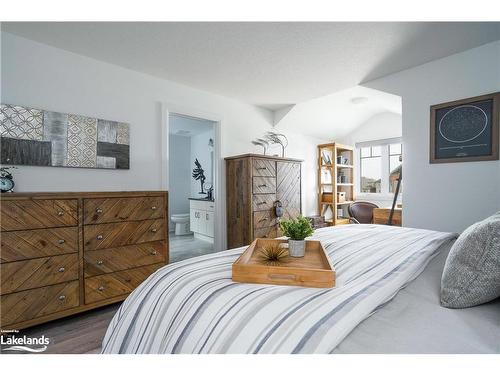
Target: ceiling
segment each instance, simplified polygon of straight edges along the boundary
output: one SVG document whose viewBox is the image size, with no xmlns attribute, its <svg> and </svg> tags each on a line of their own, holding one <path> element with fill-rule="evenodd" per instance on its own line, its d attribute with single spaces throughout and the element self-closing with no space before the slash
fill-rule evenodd
<svg viewBox="0 0 500 375">
<path fill-rule="evenodd" d="M 322 139 L 340 139 L 354 130 L 375 115 L 386 112 L 401 114 L 402 107 L 401 102 L 401 97 L 361 86 L 357 86 L 345 90 L 297 104 L 277 123 L 276 130 L 284 129 L 298 133 L 307 134 Z"/>
<path fill-rule="evenodd" d="M 42 23 L 24 22 L 20 23 L 2 22 L 2 30 L 43 43 L 114 64 L 274 110 L 334 93 L 373 79 L 500 39 L 500 23 L 430 23 L 426 22 L 372 23 L 312 23 L 308 22 L 294 23 L 196 23 L 162 22 L 154 23 L 92 22 Z"/>
<path fill-rule="evenodd" d="M 212 121 L 200 119 L 184 116 L 173 114 L 169 115 L 169 133 L 175 135 L 190 137 L 210 131 L 214 130 L 214 124 Z"/>
</svg>

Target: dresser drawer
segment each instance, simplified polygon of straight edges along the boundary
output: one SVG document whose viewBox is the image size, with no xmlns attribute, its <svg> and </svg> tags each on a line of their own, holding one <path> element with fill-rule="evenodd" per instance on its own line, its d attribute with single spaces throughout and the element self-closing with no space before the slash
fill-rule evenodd
<svg viewBox="0 0 500 375">
<path fill-rule="evenodd" d="M 105 198 L 99 199 L 95 198 L 89 199 L 85 199 L 83 204 L 84 218 L 84 224 L 90 224 L 107 223 L 140 220 L 164 218 L 165 204 L 163 197 L 125 197 L 123 198 Z"/>
<path fill-rule="evenodd" d="M 190 209 L 208 211 L 214 211 L 215 204 L 214 201 L 205 200 L 201 200 L 191 199 L 190 202 Z"/>
<path fill-rule="evenodd" d="M 276 179 L 273 177 L 253 177 L 253 194 L 272 194 L 276 193 Z"/>
<path fill-rule="evenodd" d="M 108 248 L 112 248 L 121 246 L 162 240 L 166 239 L 166 234 L 167 228 L 165 219 L 160 219 L 156 220 L 150 220 L 131 222 L 92 225 L 84 225 L 84 244 L 85 250 L 94 250 Z"/>
<path fill-rule="evenodd" d="M 275 238 L 277 237 L 277 233 L 276 228 L 275 226 L 271 227 L 268 227 L 264 228 L 254 229 L 254 239 L 257 238 Z"/>
<path fill-rule="evenodd" d="M 128 270 L 86 278 L 85 281 L 85 303 L 87 304 L 127 294 L 134 290 L 138 286 L 155 271 L 165 264 L 154 264 Z"/>
<path fill-rule="evenodd" d="M 29 289 L 36 288 L 59 283 L 78 279 L 78 254 L 74 254 L 62 255 L 50 257 L 39 258 L 0 264 L 0 277 L 1 281 L 0 292 L 2 295 Z"/>
<path fill-rule="evenodd" d="M 0 263 L 3 263 L 28 259 L 78 252 L 78 227 L 67 227 L 62 228 L 42 229 L 21 231 L 5 232 L 1 233 L 1 242 Z"/>
<path fill-rule="evenodd" d="M 253 159 L 252 164 L 252 175 L 255 176 L 262 176 L 275 177 L 276 175 L 276 162 L 272 160 L 262 159 Z"/>
<path fill-rule="evenodd" d="M 275 213 L 271 210 L 266 210 L 268 211 L 257 211 L 253 213 L 253 223 L 254 229 L 268 227 L 276 225 L 277 221 L 277 219 L 274 214 Z"/>
<path fill-rule="evenodd" d="M 84 265 L 85 277 L 87 277 L 124 270 L 135 268 L 135 267 L 158 263 L 165 263 L 166 259 L 166 243 L 162 241 L 139 244 L 110 249 L 87 251 L 84 257 L 85 261 Z"/>
<path fill-rule="evenodd" d="M 10 294 L 1 296 L 1 324 L 3 328 L 9 325 L 40 317 L 79 306 L 79 284 L 77 280 L 72 282 L 64 283 Z"/>
<path fill-rule="evenodd" d="M 276 200 L 276 194 L 254 194 L 252 197 L 252 210 L 255 211 L 271 210 L 274 208 L 274 204 Z"/>
<path fill-rule="evenodd" d="M 18 199 L 20 200 L 3 200 L 1 206 L 1 224 L 1 230 L 6 231 L 45 228 L 73 226 L 77 226 L 77 200 L 54 199 L 28 200 Z"/>
</svg>

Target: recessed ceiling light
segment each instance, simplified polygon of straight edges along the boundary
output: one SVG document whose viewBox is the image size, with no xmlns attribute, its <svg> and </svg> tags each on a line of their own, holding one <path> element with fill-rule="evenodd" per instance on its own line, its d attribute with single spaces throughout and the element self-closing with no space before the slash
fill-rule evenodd
<svg viewBox="0 0 500 375">
<path fill-rule="evenodd" d="M 351 103 L 356 105 L 365 103 L 369 100 L 368 99 L 367 97 L 355 97 L 351 98 Z"/>
</svg>

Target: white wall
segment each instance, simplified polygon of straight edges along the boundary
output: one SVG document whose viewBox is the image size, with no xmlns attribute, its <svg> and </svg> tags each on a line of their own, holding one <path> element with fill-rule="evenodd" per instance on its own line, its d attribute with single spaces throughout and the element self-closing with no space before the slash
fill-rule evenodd
<svg viewBox="0 0 500 375">
<path fill-rule="evenodd" d="M 169 141 L 169 214 L 184 214 L 189 213 L 189 203 L 191 179 L 190 168 L 190 159 L 191 141 L 190 137 L 181 136 L 170 134 Z M 175 229 L 170 220 L 170 231 Z"/>
<path fill-rule="evenodd" d="M 485 45 L 366 83 L 368 87 L 393 93 L 402 97 L 403 150 L 404 170 L 404 209 L 403 218 L 405 226 L 434 229 L 445 231 L 461 231 L 474 222 L 482 219 L 500 209 L 500 162 L 496 161 L 432 164 L 429 163 L 429 129 L 430 105 L 500 91 L 500 41 Z"/>
<path fill-rule="evenodd" d="M 338 141 L 341 143 L 354 146 L 358 142 L 363 142 L 384 139 L 402 137 L 402 117 L 399 113 L 383 112 L 373 116 L 359 126 L 341 139 Z M 356 150 L 355 155 L 355 162 L 357 174 L 356 177 L 356 200 L 372 202 L 380 207 L 391 207 L 393 199 L 393 194 L 364 194 L 359 192 L 359 182 L 360 178 L 359 171 L 359 154 Z M 398 202 L 402 202 L 402 193 L 398 198 Z"/>
<path fill-rule="evenodd" d="M 208 147 L 209 139 L 215 140 L 215 132 L 212 124 L 212 129 L 202 133 L 192 136 L 190 146 L 190 158 L 189 173 L 191 177 L 190 179 L 190 187 L 191 197 L 199 197 L 204 198 L 207 196 L 199 194 L 201 187 L 200 181 L 195 180 L 191 175 L 192 171 L 195 167 L 194 161 L 197 158 L 204 170 L 204 174 L 206 178 L 205 182 L 213 184 L 213 178 L 212 173 L 210 152 Z"/>
<path fill-rule="evenodd" d="M 258 151 L 250 142 L 272 128 L 273 116 L 270 111 L 231 99 L 216 95 L 82 56 L 28 40 L 3 32 L 2 37 L 2 77 L 1 86 L 3 102 L 50 110 L 86 115 L 129 123 L 131 133 L 130 146 L 131 170 L 108 170 L 41 167 L 20 167 L 14 174 L 17 191 L 78 191 L 153 190 L 161 188 L 161 103 L 173 103 L 179 106 L 217 114 L 222 120 L 222 138 L 221 151 L 222 157 Z M 316 145 L 326 141 L 288 132 L 284 130 L 290 141 L 286 156 L 304 159 L 303 170 L 303 213 L 313 215 L 316 211 Z"/>
<path fill-rule="evenodd" d="M 402 117 L 400 114 L 389 112 L 383 112 L 370 117 L 370 118 L 348 134 L 340 139 L 339 142 L 354 146 L 356 142 L 362 142 L 390 138 L 401 137 L 402 133 Z"/>
</svg>

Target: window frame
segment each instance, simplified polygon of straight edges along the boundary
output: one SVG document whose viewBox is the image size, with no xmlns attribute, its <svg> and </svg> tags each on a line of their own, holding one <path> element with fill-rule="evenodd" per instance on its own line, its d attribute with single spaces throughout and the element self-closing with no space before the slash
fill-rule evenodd
<svg viewBox="0 0 500 375">
<path fill-rule="evenodd" d="M 358 180 L 359 182 L 357 187 L 360 194 L 380 194 L 382 193 L 382 181 L 384 173 L 383 172 L 381 168 L 381 183 L 380 190 L 381 190 L 379 193 L 363 192 L 361 190 L 362 186 L 361 185 L 363 173 L 362 166 L 363 159 L 373 159 L 377 158 L 380 159 L 380 164 L 382 165 L 383 164 L 382 160 L 383 146 L 373 145 L 369 146 L 360 147 L 359 150 L 359 169 L 360 177 Z M 369 148 L 370 150 L 370 156 L 364 156 L 362 155 L 363 151 L 361 151 L 365 148 Z M 373 148 L 376 147 L 380 147 L 380 155 L 373 155 Z"/>
<path fill-rule="evenodd" d="M 359 142 L 355 143 L 355 157 L 356 179 L 355 189 L 357 198 L 363 198 L 367 200 L 392 200 L 394 196 L 394 193 L 390 192 L 389 180 L 390 172 L 390 144 L 396 144 L 400 143 L 402 152 L 404 152 L 404 147 L 401 136 L 394 138 L 382 139 L 365 142 Z M 361 178 L 362 174 L 361 161 L 361 149 L 365 147 L 374 147 L 377 146 L 381 146 L 381 154 L 380 158 L 382 175 L 381 178 L 381 193 L 369 193 L 361 192 Z M 401 193 L 398 198 L 398 201 L 401 201 Z"/>
</svg>

